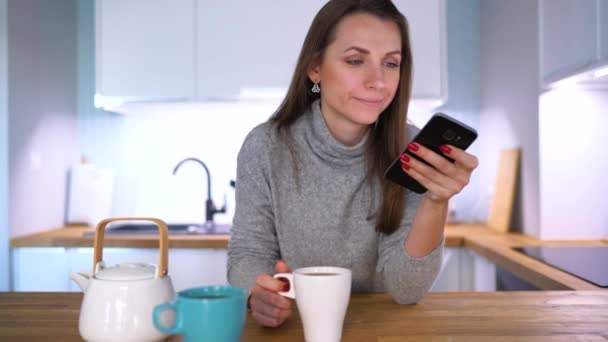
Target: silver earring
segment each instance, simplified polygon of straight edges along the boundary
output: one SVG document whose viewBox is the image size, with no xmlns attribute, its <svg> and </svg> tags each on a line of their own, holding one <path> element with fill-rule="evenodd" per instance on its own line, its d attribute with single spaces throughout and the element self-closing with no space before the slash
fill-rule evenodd
<svg viewBox="0 0 608 342">
<path fill-rule="evenodd" d="M 312 92 L 315 93 L 320 93 L 321 90 L 318 83 L 316 82 L 315 82 L 312 88 Z"/>
</svg>

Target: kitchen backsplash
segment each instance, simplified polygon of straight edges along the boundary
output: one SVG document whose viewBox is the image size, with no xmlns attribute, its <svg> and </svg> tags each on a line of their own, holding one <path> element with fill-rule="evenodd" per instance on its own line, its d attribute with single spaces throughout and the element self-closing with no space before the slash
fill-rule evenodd
<svg viewBox="0 0 608 342">
<path fill-rule="evenodd" d="M 542 199 L 540 211 L 542 239 L 608 239 L 608 212 L 606 208 L 606 194 L 608 190 L 606 175 L 608 168 L 608 153 L 606 149 L 606 127 L 608 127 L 608 90 L 581 90 L 575 86 L 549 91 L 541 95 L 539 103 L 540 142 L 540 194 Z"/>
<path fill-rule="evenodd" d="M 126 115 L 96 111 L 84 116 L 81 125 L 81 141 L 82 151 L 96 166 L 113 168 L 115 173 L 114 216 L 155 216 L 170 222 L 204 222 L 204 205 L 207 194 L 207 183 L 205 170 L 196 163 L 184 163 L 175 176 L 171 173 L 176 164 L 184 158 L 193 157 L 200 159 L 207 165 L 211 174 L 213 200 L 218 207 L 223 204 L 226 196 L 228 210 L 226 214 L 218 214 L 215 218 L 217 222 L 230 223 L 234 212 L 234 191 L 229 181 L 236 178 L 236 161 L 238 152 L 248 132 L 258 124 L 266 120 L 278 106 L 278 101 L 211 103 L 192 105 L 171 104 L 132 106 L 126 108 Z"/>
</svg>

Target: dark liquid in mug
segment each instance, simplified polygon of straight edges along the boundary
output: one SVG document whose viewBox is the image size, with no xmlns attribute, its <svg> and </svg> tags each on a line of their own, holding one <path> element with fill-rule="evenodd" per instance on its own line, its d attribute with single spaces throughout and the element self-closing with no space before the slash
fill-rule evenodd
<svg viewBox="0 0 608 342">
<path fill-rule="evenodd" d="M 338 273 L 327 273 L 317 272 L 319 273 L 314 272 L 312 273 L 304 273 L 304 275 L 309 276 L 335 276 L 340 274 Z"/>
</svg>

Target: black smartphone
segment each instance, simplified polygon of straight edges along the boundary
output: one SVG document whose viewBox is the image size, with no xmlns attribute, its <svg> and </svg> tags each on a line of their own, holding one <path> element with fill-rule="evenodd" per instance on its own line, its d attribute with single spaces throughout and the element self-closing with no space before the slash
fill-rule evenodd
<svg viewBox="0 0 608 342">
<path fill-rule="evenodd" d="M 455 161 L 441 152 L 439 146 L 446 144 L 452 145 L 465 150 L 476 140 L 477 136 L 476 130 L 457 120 L 442 113 L 436 113 L 432 117 L 412 141 L 424 146 L 434 151 L 451 162 Z M 405 187 L 413 192 L 421 194 L 427 191 L 427 189 L 401 169 L 401 158 L 397 157 L 385 172 L 385 177 L 390 180 Z M 406 149 L 405 153 L 412 157 L 423 162 L 428 165 L 431 165 Z"/>
</svg>

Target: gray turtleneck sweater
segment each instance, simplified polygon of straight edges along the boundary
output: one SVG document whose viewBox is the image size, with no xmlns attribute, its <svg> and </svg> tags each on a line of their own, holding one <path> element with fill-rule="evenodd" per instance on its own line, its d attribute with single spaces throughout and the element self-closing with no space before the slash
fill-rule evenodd
<svg viewBox="0 0 608 342">
<path fill-rule="evenodd" d="M 337 141 L 328 130 L 320 109 L 320 103 L 316 100 L 310 109 L 292 125 L 290 131 L 297 160 L 296 165 L 290 151 L 278 137 L 276 129 L 268 122 L 255 127 L 245 139 L 237 160 L 236 210 L 229 244 L 228 277 L 230 284 L 242 287 L 249 291 L 255 286 L 255 277 L 261 273 L 273 274 L 276 261 L 282 259 L 293 269 L 312 266 L 334 266 L 352 269 L 352 292 L 372 292 L 389 291 L 397 303 L 415 303 L 428 292 L 440 269 L 444 242 L 425 257 L 410 256 L 403 247 L 422 196 L 406 190 L 406 209 L 399 229 L 390 236 L 376 232 L 373 214 L 380 208 L 381 194 L 378 182 L 365 176 L 367 170 L 364 155 L 365 139 L 354 146 L 346 146 Z M 416 129 L 408 125 L 409 136 L 413 137 Z"/>
</svg>

